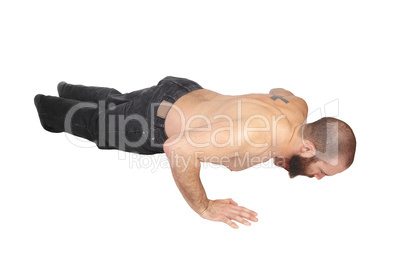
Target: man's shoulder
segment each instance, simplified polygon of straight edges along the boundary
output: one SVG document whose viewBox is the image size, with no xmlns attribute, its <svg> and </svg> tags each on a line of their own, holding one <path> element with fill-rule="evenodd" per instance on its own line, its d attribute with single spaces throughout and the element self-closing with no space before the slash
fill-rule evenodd
<svg viewBox="0 0 402 267">
<path fill-rule="evenodd" d="M 274 105 L 278 108 L 292 121 L 297 120 L 297 121 L 301 120 L 303 121 L 307 118 L 308 112 L 308 106 L 306 102 L 303 98 L 293 95 L 281 96 L 273 95 L 269 95 L 269 98 L 273 100 L 272 103 Z"/>
<path fill-rule="evenodd" d="M 300 109 L 301 112 L 305 113 L 305 116 L 307 116 L 308 110 L 308 105 L 306 101 L 302 98 L 297 96 L 292 96 L 292 101 L 294 101 L 296 106 Z"/>
</svg>

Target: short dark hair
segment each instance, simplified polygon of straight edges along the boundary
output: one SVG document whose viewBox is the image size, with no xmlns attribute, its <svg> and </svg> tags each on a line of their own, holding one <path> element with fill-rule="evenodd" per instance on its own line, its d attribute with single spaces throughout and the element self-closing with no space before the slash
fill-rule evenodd
<svg viewBox="0 0 402 267">
<path fill-rule="evenodd" d="M 303 138 L 312 142 L 316 147 L 317 151 L 324 153 L 331 159 L 338 155 L 345 160 L 345 169 L 351 166 L 354 160 L 356 145 L 356 139 L 352 129 L 347 123 L 338 119 L 329 117 L 324 117 L 314 122 L 306 124 L 303 128 Z"/>
</svg>

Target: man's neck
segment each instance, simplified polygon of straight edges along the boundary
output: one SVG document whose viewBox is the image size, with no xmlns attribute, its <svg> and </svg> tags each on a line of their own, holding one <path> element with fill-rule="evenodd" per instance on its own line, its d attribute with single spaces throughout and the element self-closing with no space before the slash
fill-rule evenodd
<svg viewBox="0 0 402 267">
<path fill-rule="evenodd" d="M 303 126 L 304 124 L 300 125 L 297 125 L 294 129 L 292 134 L 290 138 L 286 148 L 285 148 L 282 156 L 289 159 L 293 156 L 299 153 L 300 149 L 300 148 L 303 144 L 302 137 L 302 132 Z"/>
</svg>

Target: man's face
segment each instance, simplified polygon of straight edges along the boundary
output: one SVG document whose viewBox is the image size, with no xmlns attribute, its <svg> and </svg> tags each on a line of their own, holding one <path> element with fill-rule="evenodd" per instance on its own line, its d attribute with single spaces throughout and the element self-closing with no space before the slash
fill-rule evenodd
<svg viewBox="0 0 402 267">
<path fill-rule="evenodd" d="M 289 165 L 288 170 L 290 178 L 293 178 L 299 175 L 303 175 L 305 176 L 312 177 L 311 174 L 308 174 L 307 171 L 308 170 L 310 165 L 316 161 L 316 157 L 305 158 L 297 155 L 293 155 L 289 161 Z"/>
<path fill-rule="evenodd" d="M 299 175 L 303 175 L 311 178 L 315 177 L 320 180 L 325 176 L 330 176 L 341 172 L 345 170 L 343 166 L 342 162 L 332 165 L 321 160 L 316 157 L 305 158 L 297 155 L 293 155 L 289 161 L 288 170 L 290 178 L 293 178 Z"/>
</svg>

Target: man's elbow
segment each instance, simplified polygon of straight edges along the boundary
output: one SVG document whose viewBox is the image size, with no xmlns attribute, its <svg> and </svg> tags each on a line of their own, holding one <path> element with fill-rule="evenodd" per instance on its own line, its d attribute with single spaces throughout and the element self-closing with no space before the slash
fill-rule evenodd
<svg viewBox="0 0 402 267">
<path fill-rule="evenodd" d="M 163 145 L 163 150 L 167 157 L 173 157 L 176 155 L 186 156 L 188 155 L 190 150 L 187 145 L 182 142 L 180 141 L 182 140 L 174 140 L 170 138 L 168 139 L 167 139 Z"/>
<path fill-rule="evenodd" d="M 168 142 L 168 139 L 163 145 L 163 150 L 167 157 L 173 156 L 172 155 L 172 153 L 176 153 L 179 152 L 177 148 L 178 146 L 172 143 L 173 142 Z"/>
<path fill-rule="evenodd" d="M 169 153 L 170 147 L 168 143 L 166 141 L 163 145 L 163 150 L 166 155 L 170 154 Z"/>
<path fill-rule="evenodd" d="M 177 148 L 181 147 L 179 143 L 181 142 L 181 139 L 177 137 L 179 136 L 176 133 L 176 135 L 169 137 L 163 144 L 163 150 L 166 155 L 170 154 L 172 151 L 177 150 Z"/>
</svg>

